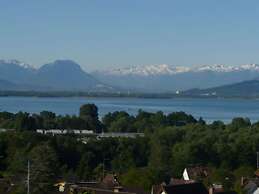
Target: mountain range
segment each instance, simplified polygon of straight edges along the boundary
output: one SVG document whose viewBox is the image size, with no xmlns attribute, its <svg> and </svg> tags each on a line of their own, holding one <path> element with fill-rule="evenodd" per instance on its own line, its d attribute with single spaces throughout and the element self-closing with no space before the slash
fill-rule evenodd
<svg viewBox="0 0 259 194">
<path fill-rule="evenodd" d="M 222 65 L 208 65 L 189 67 L 185 67 L 168 65 L 164 64 L 165 65 L 152 65 L 118 69 L 105 71 L 100 71 L 92 73 L 92 75 L 102 82 L 113 85 L 113 86 L 135 91 L 156 92 L 168 92 L 183 91 L 188 90 L 194 88 L 198 88 L 202 89 L 206 88 L 219 86 L 243 81 L 255 79 L 259 77 L 259 65 L 255 64 L 242 65 L 238 66 Z"/>
<path fill-rule="evenodd" d="M 109 86 L 104 84 L 97 80 L 91 75 L 87 73 L 81 69 L 80 65 L 70 60 L 57 60 L 52 63 L 46 64 L 37 69 L 27 64 L 22 63 L 16 60 L 0 60 L 0 90 L 13 90 L 22 91 L 28 90 L 43 91 L 93 91 L 111 91 L 114 89 Z"/>
<path fill-rule="evenodd" d="M 208 88 L 214 88 L 219 86 L 232 84 L 249 80 L 255 80 L 259 78 L 259 65 L 253 64 L 235 66 L 227 65 L 205 65 L 188 67 L 168 65 L 166 64 L 156 65 L 134 66 L 127 68 L 114 69 L 98 71 L 87 73 L 75 62 L 71 60 L 59 60 L 43 65 L 39 68 L 35 68 L 28 64 L 20 62 L 16 60 L 0 60 L 0 90 L 9 90 L 24 91 L 28 90 L 39 91 L 73 91 L 96 92 L 130 92 L 153 93 L 161 93 L 166 92 L 173 93 L 177 91 L 188 91 L 194 88 L 201 90 Z"/>
<path fill-rule="evenodd" d="M 225 85 L 217 87 L 204 89 L 193 89 L 186 91 L 182 92 L 181 94 L 186 96 L 205 97 L 203 96 L 211 97 L 215 96 L 222 97 L 258 97 L 259 95 L 259 80 L 248 80 L 250 81 L 245 81 L 233 84 Z"/>
</svg>

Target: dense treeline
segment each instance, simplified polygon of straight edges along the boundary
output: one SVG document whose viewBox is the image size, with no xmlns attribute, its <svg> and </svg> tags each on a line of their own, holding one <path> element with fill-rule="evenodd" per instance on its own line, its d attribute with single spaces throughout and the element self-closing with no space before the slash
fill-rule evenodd
<svg viewBox="0 0 259 194">
<path fill-rule="evenodd" d="M 151 113 L 145 112 L 139 109 L 139 113 L 135 116 L 130 115 L 126 112 L 117 112 L 109 113 L 103 117 L 101 122 L 98 117 L 98 108 L 93 104 L 87 104 L 80 107 L 79 116 L 73 115 L 74 116 L 66 115 L 64 116 L 60 115 L 56 115 L 55 113 L 47 111 L 43 111 L 39 114 L 31 114 L 24 112 L 19 112 L 15 114 L 7 112 L 0 112 L 0 128 L 24 130 L 32 131 L 38 129 L 83 129 L 92 130 L 98 133 L 102 131 L 111 132 L 145 132 L 147 129 L 147 132 L 151 132 L 159 126 L 167 126 L 184 125 L 190 123 L 205 123 L 202 119 L 196 120 L 193 116 L 185 114 L 184 112 L 180 112 L 172 113 L 168 115 L 163 114 L 163 112 Z"/>
<path fill-rule="evenodd" d="M 86 105 L 81 107 L 79 117 L 59 116 L 48 112 L 44 112 L 38 115 L 29 115 L 25 113 L 12 114 L 8 113 L 0 113 L 0 127 L 7 126 L 14 127 L 20 131 L 0 134 L 0 170 L 5 177 L 16 180 L 17 186 L 15 193 L 23 193 L 25 188 L 24 181 L 26 174 L 27 159 L 31 160 L 32 186 L 32 193 L 47 193 L 55 181 L 62 179 L 68 181 L 83 181 L 100 179 L 104 172 L 117 172 L 123 184 L 143 187 L 149 191 L 152 184 L 166 181 L 171 177 L 180 177 L 184 168 L 189 165 L 202 165 L 210 167 L 213 175 L 203 181 L 207 184 L 218 182 L 223 183 L 226 189 L 234 189 L 239 190 L 240 176 L 251 176 L 256 166 L 256 152 L 259 148 L 259 123 L 251 124 L 248 119 L 236 118 L 229 124 L 217 121 L 207 125 L 202 119 L 197 120 L 193 117 L 182 112 L 166 115 L 161 112 L 151 113 L 140 111 L 135 117 L 124 112 L 116 112 L 107 114 L 100 122 L 98 118 L 97 109 L 94 105 Z M 45 128 L 62 124 L 68 128 L 84 127 L 86 123 L 93 129 L 102 128 L 107 131 L 138 132 L 145 132 L 145 137 L 139 137 L 135 139 L 127 138 L 104 138 L 99 140 L 91 139 L 85 145 L 72 136 L 44 136 L 30 131 L 35 127 L 30 127 L 25 124 L 34 119 Z M 78 118 L 78 127 L 70 123 Z"/>
<path fill-rule="evenodd" d="M 39 114 L 31 114 L 24 112 L 19 112 L 15 114 L 7 112 L 0 112 L 0 128 L 11 129 L 26 131 L 34 131 L 37 129 L 82 129 L 93 130 L 96 132 L 100 132 L 101 128 L 102 128 L 101 123 L 98 118 L 98 110 L 96 106 L 92 104 L 87 104 L 80 107 L 80 111 L 79 116 L 74 116 L 76 115 L 71 116 L 67 115 L 64 116 L 60 115 L 57 116 L 55 113 L 47 111 L 43 111 Z"/>
</svg>

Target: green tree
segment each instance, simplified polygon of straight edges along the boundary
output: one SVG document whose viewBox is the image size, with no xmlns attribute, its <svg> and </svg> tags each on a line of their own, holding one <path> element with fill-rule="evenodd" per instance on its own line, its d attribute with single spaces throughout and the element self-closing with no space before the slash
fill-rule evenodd
<svg viewBox="0 0 259 194">
<path fill-rule="evenodd" d="M 234 118 L 231 123 L 229 127 L 231 128 L 229 129 L 236 130 L 240 128 L 245 127 L 243 128 L 251 126 L 251 123 L 249 119 L 248 118 L 236 117 L 238 118 Z"/>
<path fill-rule="evenodd" d="M 95 119 L 98 119 L 98 109 L 96 105 L 94 104 L 84 104 L 86 105 L 82 105 L 80 108 L 80 117 L 82 118 L 91 116 L 89 117 L 91 117 Z"/>
<path fill-rule="evenodd" d="M 224 189 L 227 191 L 232 190 L 234 187 L 234 176 L 231 170 L 222 168 L 218 169 L 215 169 L 212 173 L 212 181 L 215 183 L 219 183 L 223 184 Z"/>
<path fill-rule="evenodd" d="M 95 165 L 96 161 L 94 160 L 95 158 L 93 153 L 91 152 L 87 152 L 83 154 L 78 165 L 77 172 L 78 175 L 81 181 L 82 180 L 87 181 L 87 180 L 90 181 L 94 179 L 93 169 Z"/>
<path fill-rule="evenodd" d="M 155 178 L 152 172 L 147 168 L 135 168 L 137 169 L 131 168 L 126 173 L 119 177 L 123 185 L 128 186 L 132 186 L 142 188 L 144 187 L 144 189 L 149 192 L 152 185 L 155 181 Z"/>
<path fill-rule="evenodd" d="M 80 107 L 80 114 L 79 112 L 80 118 L 81 118 L 85 121 L 87 125 L 86 128 L 93 130 L 98 133 L 101 132 L 101 124 L 98 117 L 98 109 L 96 105 L 92 104 L 85 104 Z"/>
<path fill-rule="evenodd" d="M 184 112 L 173 112 L 175 113 L 171 113 L 167 116 L 167 120 L 170 125 L 175 126 L 180 126 L 192 123 L 197 123 L 197 120 L 191 115 L 189 115 Z"/>
<path fill-rule="evenodd" d="M 105 115 L 102 119 L 103 124 L 108 128 L 110 127 L 111 123 L 118 119 L 118 118 L 123 117 L 127 117 L 130 115 L 127 112 L 123 111 L 116 111 L 114 112 L 110 113 L 112 112 L 110 112 Z"/>
<path fill-rule="evenodd" d="M 29 113 L 26 113 L 20 112 L 15 115 L 15 129 L 20 130 L 35 130 L 36 128 L 36 126 L 34 118 L 29 115 Z"/>
<path fill-rule="evenodd" d="M 42 123 L 44 129 L 52 129 L 56 128 L 56 124 L 55 117 L 56 119 L 56 114 L 48 111 L 43 111 L 40 113 L 40 117 L 42 118 L 43 125 Z"/>
<path fill-rule="evenodd" d="M 33 194 L 46 193 L 51 192 L 52 189 L 53 191 L 53 184 L 55 183 L 58 173 L 58 160 L 55 152 L 47 143 L 40 145 L 33 148 L 30 153 L 31 171 L 31 190 Z"/>
</svg>

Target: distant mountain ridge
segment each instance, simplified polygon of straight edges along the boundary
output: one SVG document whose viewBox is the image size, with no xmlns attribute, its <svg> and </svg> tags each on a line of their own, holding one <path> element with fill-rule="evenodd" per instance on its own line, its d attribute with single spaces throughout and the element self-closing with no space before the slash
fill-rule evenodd
<svg viewBox="0 0 259 194">
<path fill-rule="evenodd" d="M 26 69 L 32 69 L 30 70 L 36 69 L 34 67 L 26 63 L 24 63 L 14 59 L 15 60 L 0 60 L 0 65 L 5 65 L 5 64 L 18 66 L 22 67 Z"/>
<path fill-rule="evenodd" d="M 84 90 L 88 89 L 93 90 L 99 85 L 103 85 L 89 74 L 83 71 L 80 66 L 76 63 L 70 60 L 56 60 L 55 62 L 43 65 L 36 73 L 36 76 L 34 80 L 39 84 L 41 84 L 45 86 L 50 86 L 55 89 L 72 90 Z"/>
<path fill-rule="evenodd" d="M 29 65 L 20 62 L 16 60 L 10 60 L 6 61 L 4 60 L 0 60 L 0 79 L 3 82 L 12 84 L 12 87 L 8 87 L 3 84 L 1 85 L 0 90 L 5 90 L 9 89 L 16 90 L 24 90 L 47 91 L 109 91 L 113 90 L 113 88 L 97 80 L 89 74 L 83 71 L 79 65 L 73 61 L 69 60 L 57 60 L 52 63 L 46 64 L 37 69 Z"/>
<path fill-rule="evenodd" d="M 225 65 L 206 65 L 190 67 L 167 65 L 168 64 L 138 66 L 126 68 L 112 69 L 105 71 L 97 71 L 90 73 L 84 71 L 79 64 L 71 60 L 59 60 L 43 65 L 39 68 L 35 68 L 31 65 L 14 60 L 0 60 L 0 90 L 12 90 L 55 91 L 72 91 L 95 92 L 122 92 L 157 93 L 170 93 L 178 91 L 185 91 L 193 88 L 206 89 L 255 79 L 259 77 L 259 65 L 253 64 L 235 66 Z"/>
<path fill-rule="evenodd" d="M 254 78 L 259 77 L 259 65 L 255 64 L 251 64 L 235 66 L 223 65 L 206 65 L 190 67 L 176 66 L 168 65 L 165 64 L 161 65 L 150 65 L 134 67 L 114 69 L 105 71 L 97 71 L 92 73 L 92 75 L 101 81 L 108 84 L 112 84 L 117 87 L 124 88 L 135 91 L 156 92 L 173 92 L 178 91 L 188 90 L 192 88 L 205 88 L 214 87 L 227 84 L 230 84 L 242 81 L 256 79 Z"/>
<path fill-rule="evenodd" d="M 104 71 L 97 71 L 97 72 L 110 75 L 137 75 L 141 76 L 162 75 L 172 75 L 191 72 L 209 72 L 207 71 L 214 72 L 233 72 L 249 70 L 250 71 L 255 71 L 259 72 L 259 64 L 249 64 L 234 66 L 221 64 L 207 65 L 203 65 L 190 67 L 182 66 L 176 66 L 165 64 L 159 64 L 155 65 L 133 66 L 132 67 L 122 68 L 112 69 Z"/>
<path fill-rule="evenodd" d="M 257 80 L 252 80 L 226 85 L 221 86 L 212 88 L 202 89 L 193 89 L 186 91 L 182 92 L 183 95 L 192 96 L 206 96 L 211 97 L 209 96 L 230 97 L 259 97 L 259 79 L 255 79 Z"/>
</svg>

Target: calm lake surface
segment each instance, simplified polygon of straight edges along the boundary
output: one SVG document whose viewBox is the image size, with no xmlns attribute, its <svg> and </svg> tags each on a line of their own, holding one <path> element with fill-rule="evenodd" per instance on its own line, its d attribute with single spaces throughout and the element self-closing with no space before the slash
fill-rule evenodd
<svg viewBox="0 0 259 194">
<path fill-rule="evenodd" d="M 67 114 L 72 115 L 74 114 L 78 116 L 79 108 L 82 104 L 89 103 L 93 103 L 98 105 L 100 118 L 108 112 L 119 111 L 126 111 L 131 114 L 136 114 L 139 109 L 151 112 L 162 111 L 166 113 L 177 111 L 184 111 L 191 114 L 197 118 L 202 117 L 209 122 L 216 120 L 221 120 L 228 123 L 232 118 L 241 116 L 250 118 L 252 122 L 259 120 L 259 100 L 253 99 L 193 99 L 187 98 L 165 99 L 153 99 L 131 98 L 90 98 L 86 97 L 64 98 L 49 98 L 27 97 L 0 97 L 0 111 L 5 111 L 14 112 L 23 111 L 31 113 L 38 113 L 44 110 L 55 112 L 55 113 L 64 115 Z"/>
</svg>

